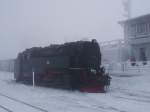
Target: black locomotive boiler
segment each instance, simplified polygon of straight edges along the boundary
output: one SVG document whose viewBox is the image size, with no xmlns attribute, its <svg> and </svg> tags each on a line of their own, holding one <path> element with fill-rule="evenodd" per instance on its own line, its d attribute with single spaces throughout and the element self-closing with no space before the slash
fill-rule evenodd
<svg viewBox="0 0 150 112">
<path fill-rule="evenodd" d="M 16 81 L 25 81 L 29 83 L 31 83 L 33 79 L 33 71 L 34 73 L 34 80 L 36 85 L 44 85 L 56 88 L 60 88 L 67 89 L 77 90 L 89 92 L 104 92 L 106 86 L 109 86 L 110 82 L 110 78 L 108 74 L 106 74 L 103 67 L 101 67 L 101 54 L 99 45 L 96 40 L 91 40 L 93 41 L 84 41 L 70 42 L 59 45 L 51 45 L 47 47 L 32 47 L 34 48 L 27 49 L 21 53 L 19 53 L 17 58 L 15 61 L 15 65 L 14 76 Z"/>
</svg>

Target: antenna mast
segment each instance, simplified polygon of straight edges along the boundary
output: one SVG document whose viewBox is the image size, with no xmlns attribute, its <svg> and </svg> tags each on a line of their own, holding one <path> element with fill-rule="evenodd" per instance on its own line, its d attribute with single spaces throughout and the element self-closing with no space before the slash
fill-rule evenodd
<svg viewBox="0 0 150 112">
<path fill-rule="evenodd" d="M 123 16 L 128 19 L 132 18 L 131 17 L 131 7 L 132 1 L 130 0 L 123 0 L 123 3 L 122 1 L 124 8 L 124 15 Z"/>
</svg>

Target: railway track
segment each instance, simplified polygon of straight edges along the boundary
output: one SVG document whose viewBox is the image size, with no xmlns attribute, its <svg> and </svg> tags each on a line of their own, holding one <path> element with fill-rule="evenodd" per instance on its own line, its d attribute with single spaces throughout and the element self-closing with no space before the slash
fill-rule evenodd
<svg viewBox="0 0 150 112">
<path fill-rule="evenodd" d="M 150 100 L 146 100 L 135 98 L 131 98 L 119 96 L 115 96 L 113 97 L 126 100 L 133 101 L 146 103 L 150 103 Z"/>
<path fill-rule="evenodd" d="M 13 112 L 13 111 L 1 105 L 0 104 L 0 108 L 6 112 Z"/>
<path fill-rule="evenodd" d="M 146 103 L 150 103 L 150 95 L 149 94 L 150 92 L 142 91 L 132 91 L 125 89 L 118 89 L 118 93 L 120 94 L 116 95 L 113 95 L 113 97 L 121 99 L 133 101 Z"/>
<path fill-rule="evenodd" d="M 0 104 L 0 108 L 6 111 L 7 112 L 16 112 L 16 111 L 13 111 L 13 109 L 8 109 L 11 108 L 7 105 L 9 104 L 13 104 L 14 106 L 14 103 L 16 107 L 18 105 L 19 108 L 24 107 L 21 109 L 24 109 L 26 107 L 29 112 L 48 112 L 48 110 L 46 110 L 40 107 L 30 104 L 25 102 L 12 97 L 6 95 L 2 93 L 0 93 L 0 99 L 3 100 L 3 104 L 5 101 L 5 105 L 7 106 L 4 106 Z M 12 106 L 10 107 L 12 108 Z M 18 112 L 20 111 L 17 111 L 17 112 Z"/>
<path fill-rule="evenodd" d="M 85 96 L 84 100 L 81 101 L 84 101 L 80 103 L 80 106 L 82 106 L 86 108 L 93 109 L 94 109 L 100 112 L 111 112 L 109 111 L 114 112 L 129 112 L 126 110 L 120 109 L 120 108 L 109 105 L 106 104 L 94 98 L 93 98 L 89 95 L 85 95 Z M 89 102 L 87 106 L 83 104 L 88 101 L 90 100 L 92 102 Z"/>
</svg>

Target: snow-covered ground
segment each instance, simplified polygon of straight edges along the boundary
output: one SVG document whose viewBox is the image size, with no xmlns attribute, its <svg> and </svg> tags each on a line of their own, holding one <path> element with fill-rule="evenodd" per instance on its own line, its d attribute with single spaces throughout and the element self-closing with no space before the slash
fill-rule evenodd
<svg viewBox="0 0 150 112">
<path fill-rule="evenodd" d="M 14 74 L 5 72 L 0 72 L 0 112 L 149 112 L 150 110 L 150 75 L 148 74 L 142 74 L 118 73 L 112 73 L 112 81 L 109 92 L 105 93 L 83 93 L 76 91 L 68 91 L 48 88 L 42 87 L 34 87 L 34 88 L 30 85 L 26 85 L 14 82 L 13 75 Z"/>
</svg>

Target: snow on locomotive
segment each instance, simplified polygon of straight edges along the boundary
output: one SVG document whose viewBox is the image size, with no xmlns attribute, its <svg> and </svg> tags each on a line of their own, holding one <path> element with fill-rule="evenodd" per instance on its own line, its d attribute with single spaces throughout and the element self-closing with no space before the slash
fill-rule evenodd
<svg viewBox="0 0 150 112">
<path fill-rule="evenodd" d="M 47 47 L 42 48 L 40 47 L 36 47 L 28 49 L 21 53 L 19 53 L 17 58 L 15 61 L 15 69 L 14 76 L 16 81 L 25 81 L 31 83 L 33 78 L 32 72 L 33 73 L 34 71 L 35 76 L 34 76 L 36 86 L 37 85 L 45 85 L 56 88 L 68 89 L 84 91 L 85 92 L 105 92 L 105 87 L 109 86 L 110 84 L 110 78 L 108 74 L 105 74 L 104 68 L 102 67 L 101 66 L 101 55 L 100 48 L 96 40 L 91 40 L 93 41 L 83 41 L 71 42 L 60 45 L 51 45 Z"/>
</svg>

